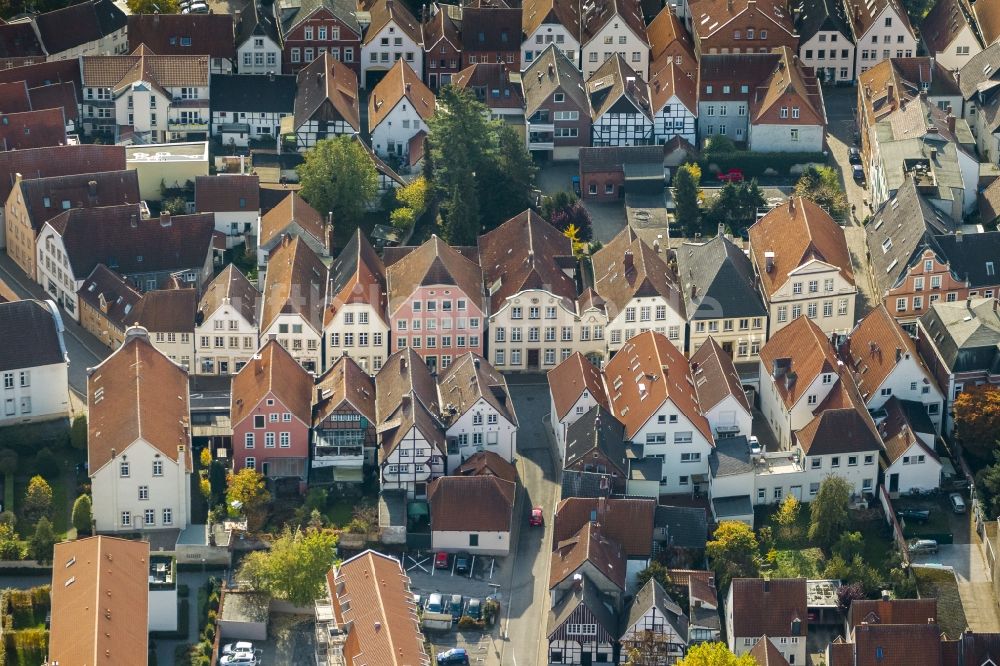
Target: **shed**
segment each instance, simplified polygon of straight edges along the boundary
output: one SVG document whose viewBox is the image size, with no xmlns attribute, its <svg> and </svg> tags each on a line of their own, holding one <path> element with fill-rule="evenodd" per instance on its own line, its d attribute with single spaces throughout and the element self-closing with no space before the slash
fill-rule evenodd
<svg viewBox="0 0 1000 666">
<path fill-rule="evenodd" d="M 269 601 L 267 596 L 259 593 L 224 590 L 220 600 L 219 618 L 218 622 L 221 638 L 239 640 L 267 640 L 268 631 Z"/>
</svg>

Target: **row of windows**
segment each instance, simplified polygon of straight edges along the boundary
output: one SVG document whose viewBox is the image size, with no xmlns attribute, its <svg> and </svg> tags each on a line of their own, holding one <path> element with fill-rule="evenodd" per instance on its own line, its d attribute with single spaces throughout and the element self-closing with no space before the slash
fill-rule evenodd
<svg viewBox="0 0 1000 666">
<path fill-rule="evenodd" d="M 715 116 L 715 105 L 710 104 L 705 107 L 705 115 L 710 116 Z M 739 104 L 737 107 L 737 116 L 746 116 L 746 104 Z M 719 116 L 726 116 L 728 109 L 727 105 L 723 104 L 719 106 Z"/>
<path fill-rule="evenodd" d="M 296 47 L 291 49 L 290 54 L 290 59 L 292 63 L 298 63 L 303 62 L 308 63 L 313 61 L 317 55 L 320 57 L 325 53 L 329 52 L 332 57 L 337 60 L 341 60 L 339 48 L 333 48 L 319 47 L 316 51 L 311 47 L 301 49 Z M 343 62 L 348 63 L 354 62 L 354 49 L 346 46 L 343 50 Z"/>
<path fill-rule="evenodd" d="M 272 412 L 267 415 L 261 414 L 254 415 L 254 429 L 262 429 L 266 427 L 266 421 L 268 420 L 274 424 L 280 420 L 287 423 L 292 421 L 292 415 L 288 412 L 281 413 L 277 412 Z M 273 406 L 275 400 L 271 399 L 267 399 L 268 406 Z"/>
<path fill-rule="evenodd" d="M 823 469 L 823 459 L 820 457 L 812 457 L 810 466 L 812 470 Z M 852 467 L 858 466 L 859 458 L 857 455 L 851 455 L 847 457 L 847 466 Z M 835 469 L 841 467 L 841 456 L 832 456 L 830 467 Z M 865 465 L 873 465 L 876 457 L 872 454 L 866 454 L 863 459 Z"/>
<path fill-rule="evenodd" d="M 146 509 L 141 517 L 136 515 L 134 520 L 131 512 L 126 511 L 122 511 L 120 519 L 122 527 L 131 527 L 152 526 L 156 525 L 156 509 Z M 173 524 L 173 513 L 171 508 L 164 508 L 161 513 L 162 519 L 161 525 L 165 526 L 169 526 Z"/>
<path fill-rule="evenodd" d="M 908 310 L 909 299 L 905 297 L 896 298 L 896 312 L 904 312 Z M 925 302 L 923 296 L 914 296 L 912 299 L 912 309 L 917 310 L 923 309 Z M 957 292 L 948 292 L 946 295 L 946 302 L 956 302 L 958 298 Z M 940 301 L 940 294 L 930 294 L 927 303 L 929 305 Z M 993 298 L 995 292 L 991 289 L 983 290 L 983 297 L 988 298 Z M 978 290 L 973 290 L 968 293 L 968 298 L 976 298 L 980 295 Z"/>
<path fill-rule="evenodd" d="M 368 332 L 360 332 L 356 334 L 352 332 L 345 332 L 343 335 L 343 347 L 354 347 L 356 338 L 358 347 L 368 347 L 371 339 L 371 344 L 379 348 L 383 343 L 383 334 L 380 332 L 374 332 L 370 336 Z M 336 332 L 329 333 L 330 347 L 337 348 L 341 346 L 341 334 Z"/>
<path fill-rule="evenodd" d="M 220 349 L 226 348 L 227 336 L 200 336 L 199 343 L 200 348 L 205 349 L 213 348 Z M 242 348 L 248 350 L 254 349 L 256 345 L 256 338 L 253 336 L 242 336 Z M 228 348 L 233 349 L 240 349 L 241 336 L 228 336 Z"/>
<path fill-rule="evenodd" d="M 438 336 L 427 336 L 423 338 L 416 336 L 409 339 L 405 337 L 397 338 L 397 349 L 401 349 L 406 348 L 408 344 L 412 347 L 417 348 L 424 346 L 427 348 L 438 348 Z M 479 348 L 479 335 L 464 336 L 459 335 L 454 337 L 455 342 L 454 346 L 460 348 Z M 440 336 L 440 348 L 448 348 L 452 347 L 452 336 Z"/>
<path fill-rule="evenodd" d="M 745 331 L 750 330 L 751 325 L 754 331 L 763 329 L 763 318 L 759 317 L 753 318 L 743 318 L 736 320 L 727 319 L 722 321 L 722 328 L 723 332 L 730 332 L 734 330 L 734 326 L 738 323 L 738 331 Z M 719 320 L 710 320 L 708 321 L 699 321 L 695 322 L 695 333 L 703 333 L 707 330 L 710 333 L 719 332 Z"/>
<path fill-rule="evenodd" d="M 772 498 L 774 502 L 781 502 L 788 493 L 783 487 L 775 487 L 772 491 Z M 811 482 L 809 488 L 809 496 L 814 498 L 818 494 L 820 486 L 820 482 Z M 757 503 L 762 504 L 767 501 L 767 493 L 765 488 L 759 488 L 757 492 Z M 869 478 L 862 480 L 862 488 L 863 492 L 871 492 L 873 488 L 873 480 Z M 792 486 L 793 490 L 797 487 Z"/>
<path fill-rule="evenodd" d="M 15 386 L 15 372 L 3 372 L 3 385 L 5 389 L 13 389 Z M 24 370 L 18 372 L 18 385 L 21 387 L 30 387 L 30 370 Z"/>
<path fill-rule="evenodd" d="M 827 51 L 824 49 L 818 49 L 816 52 L 816 58 L 821 60 L 826 58 Z M 848 49 L 841 49 L 839 58 L 846 59 L 850 57 Z M 804 57 L 807 59 L 813 59 L 813 50 L 807 49 Z M 830 58 L 838 58 L 836 49 L 830 49 L 829 54 Z"/>
<path fill-rule="evenodd" d="M 817 318 L 819 302 L 810 302 L 806 304 L 806 314 L 808 318 L 813 319 Z M 777 322 L 788 322 L 788 310 L 789 306 L 782 305 L 777 308 Z M 840 317 L 846 315 L 848 311 L 848 298 L 841 298 L 838 302 L 837 313 Z M 827 300 L 822 302 L 823 314 L 824 318 L 833 316 L 833 300 Z M 802 316 L 802 304 L 793 304 L 791 307 L 791 320 L 793 321 Z"/>
<path fill-rule="evenodd" d="M 278 445 L 281 448 L 290 448 L 290 432 L 279 432 Z M 275 432 L 264 432 L 264 448 L 275 448 Z M 255 448 L 256 442 L 256 433 L 249 432 L 245 434 L 245 449 L 251 449 Z"/>
<path fill-rule="evenodd" d="M 465 317 L 459 317 L 453 320 L 449 318 L 436 319 L 432 318 L 415 319 L 411 320 L 401 319 L 397 320 L 397 330 L 400 331 L 412 330 L 410 331 L 431 330 L 436 330 L 439 328 L 443 330 L 451 330 L 453 327 L 460 330 L 469 329 L 477 330 L 480 326 L 480 319 L 476 317 L 466 319 Z"/>
<path fill-rule="evenodd" d="M 625 340 L 632 339 L 636 334 L 651 330 L 666 335 L 669 340 L 676 341 L 680 339 L 680 326 L 670 326 L 665 328 L 661 326 L 650 329 L 649 327 L 643 327 L 637 330 L 630 328 L 624 329 L 624 331 L 616 329 L 611 331 L 610 338 L 610 344 L 615 345 L 621 344 L 624 335 Z"/>
<path fill-rule="evenodd" d="M 869 50 L 861 50 L 861 60 L 880 60 L 879 51 L 875 49 Z M 910 49 L 905 50 L 897 48 L 895 57 L 899 58 L 904 57 L 912 57 L 913 51 Z M 891 49 L 884 49 L 882 52 L 881 59 L 889 59 L 891 56 Z"/>
<path fill-rule="evenodd" d="M 372 51 L 370 54 L 370 62 L 375 63 L 379 62 L 388 63 L 390 59 L 390 53 L 385 51 L 378 52 Z M 410 63 L 414 62 L 414 52 L 405 52 L 405 60 Z M 394 53 L 392 58 L 393 62 L 403 59 L 403 54 L 399 53 Z"/>
<path fill-rule="evenodd" d="M 513 349 L 509 351 L 510 366 L 521 366 L 524 362 L 525 357 L 522 349 Z M 547 366 L 554 366 L 556 363 L 556 349 L 544 349 L 542 352 L 542 365 Z M 507 365 L 507 350 L 499 349 L 494 351 L 494 361 L 496 366 L 503 366 Z M 563 348 L 560 351 L 560 362 L 566 360 L 572 353 L 573 349 Z"/>
<path fill-rule="evenodd" d="M 121 478 L 130 478 L 131 463 L 125 459 L 119 462 L 119 473 Z M 154 459 L 151 466 L 153 476 L 158 477 L 163 475 L 163 461 L 159 459 Z M 140 500 L 145 498 L 141 497 L 142 493 L 140 489 Z M 148 493 L 148 487 L 144 486 L 140 486 L 140 488 L 147 488 Z"/>
<path fill-rule="evenodd" d="M 254 66 L 264 66 L 266 61 L 267 66 L 277 66 L 277 53 L 269 51 L 265 53 L 260 53 L 244 52 L 243 57 L 243 65 L 247 67 Z"/>
<path fill-rule="evenodd" d="M 547 343 L 556 341 L 556 326 L 541 327 L 533 326 L 527 328 L 527 342 L 539 342 L 544 330 L 544 339 Z M 510 342 L 521 342 L 525 339 L 523 334 L 524 330 L 520 327 L 510 327 Z M 560 341 L 573 341 L 573 326 L 561 326 L 560 331 Z M 506 342 L 506 327 L 494 327 L 494 342 Z M 593 329 L 593 340 L 603 339 L 603 326 L 595 325 Z M 581 329 L 581 340 L 589 340 L 591 335 L 591 327 L 585 325 L 586 335 Z"/>
</svg>

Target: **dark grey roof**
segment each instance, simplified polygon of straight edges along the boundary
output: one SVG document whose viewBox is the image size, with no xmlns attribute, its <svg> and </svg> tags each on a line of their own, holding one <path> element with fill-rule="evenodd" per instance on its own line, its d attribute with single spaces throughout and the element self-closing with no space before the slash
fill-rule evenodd
<svg viewBox="0 0 1000 666">
<path fill-rule="evenodd" d="M 285 35 L 303 20 L 308 17 L 321 7 L 325 7 L 348 28 L 360 36 L 362 31 L 356 15 L 357 5 L 350 0 L 275 0 L 274 5 L 274 10 L 276 17 L 280 24 L 282 34 Z"/>
<path fill-rule="evenodd" d="M 550 637 L 562 624 L 566 622 L 581 605 L 589 609 L 593 619 L 611 635 L 616 637 L 618 629 L 618 624 L 616 616 L 604 601 L 596 585 L 584 574 L 579 588 L 572 587 L 565 591 L 564 595 L 556 602 L 548 614 L 547 633 Z"/>
<path fill-rule="evenodd" d="M 714 498 L 712 500 L 715 516 L 720 520 L 731 517 L 745 516 L 753 514 L 753 506 L 749 495 L 744 495 L 740 496 Z"/>
<path fill-rule="evenodd" d="M 655 607 L 659 613 L 680 637 L 688 637 L 688 619 L 679 605 L 672 599 L 655 579 L 651 578 L 639 591 L 629 606 L 627 613 L 623 615 L 619 636 L 624 636 L 629 629 L 641 620 L 648 611 Z"/>
<path fill-rule="evenodd" d="M 629 480 L 644 481 L 655 480 L 658 482 L 662 477 L 663 459 L 652 457 L 646 457 L 644 458 L 630 458 L 628 461 L 628 476 Z"/>
<path fill-rule="evenodd" d="M 579 154 L 580 169 L 581 173 L 588 173 L 598 171 L 609 171 L 622 170 L 625 163 L 658 163 L 662 165 L 664 154 L 662 146 L 604 146 L 602 147 L 585 147 L 580 149 Z"/>
<path fill-rule="evenodd" d="M 847 26 L 841 3 L 831 0 L 802 0 L 799 4 L 795 23 L 800 39 L 799 43 L 803 44 L 820 31 L 838 31 L 847 38 L 850 39 L 852 33 Z"/>
<path fill-rule="evenodd" d="M 1000 362 L 1000 316 L 997 312 L 997 303 L 995 299 L 980 298 L 967 302 L 934 303 L 920 319 L 921 325 L 927 333 L 950 372 L 962 372 L 989 369 L 996 370 Z"/>
<path fill-rule="evenodd" d="M 280 38 L 273 14 L 269 9 L 257 4 L 257 0 L 250 0 L 241 11 L 235 30 L 235 43 L 237 47 L 241 45 L 254 36 L 266 36 L 280 46 Z"/>
<path fill-rule="evenodd" d="M 716 445 L 709 457 L 710 470 L 713 477 L 741 474 L 750 472 L 754 469 L 751 463 L 747 438 L 743 436 L 724 438 L 717 440 Z"/>
<path fill-rule="evenodd" d="M 934 241 L 946 258 L 950 269 L 959 279 L 967 281 L 972 288 L 996 285 L 1000 274 L 1000 230 L 969 235 L 959 234 L 934 236 Z"/>
<path fill-rule="evenodd" d="M 964 99 L 968 100 L 972 98 L 978 90 L 986 88 L 982 84 L 991 81 L 996 81 L 1000 76 L 1000 42 L 996 42 L 972 57 L 960 70 L 959 77 L 959 88 Z"/>
<path fill-rule="evenodd" d="M 895 197 L 883 204 L 866 227 L 866 241 L 873 271 L 880 297 L 905 276 L 907 269 L 915 256 L 930 245 L 937 253 L 938 249 L 933 243 L 932 234 L 948 232 L 956 227 L 956 222 L 935 207 L 919 194 L 912 178 L 907 176 Z"/>
<path fill-rule="evenodd" d="M 296 77 L 292 75 L 244 75 L 236 74 L 228 75 L 214 74 L 210 80 L 210 107 L 213 112 L 218 111 L 256 113 L 293 113 L 296 93 Z"/>
<path fill-rule="evenodd" d="M 692 605 L 689 610 L 690 614 L 689 621 L 689 626 L 693 626 L 714 629 L 721 629 L 721 618 L 718 609 L 704 606 L 696 606 Z"/>
<path fill-rule="evenodd" d="M 692 549 L 705 549 L 708 533 L 708 520 L 706 510 L 701 507 L 687 507 L 659 505 L 655 508 L 654 527 L 665 529 L 667 534 L 667 544 L 671 546 Z"/>
<path fill-rule="evenodd" d="M 676 250 L 679 277 L 683 284 L 682 292 L 685 300 L 685 308 L 690 320 L 766 316 L 767 311 L 755 286 L 752 264 L 748 256 L 731 241 L 723 236 L 717 236 L 702 244 L 685 243 Z"/>
<path fill-rule="evenodd" d="M 522 76 L 522 85 L 527 117 L 532 116 L 547 99 L 555 92 L 564 92 L 577 107 L 584 110 L 588 109 L 588 101 L 584 86 L 584 80 L 581 72 L 571 60 L 560 50 L 554 44 L 550 44 L 531 64 Z"/>
<path fill-rule="evenodd" d="M 62 337 L 63 326 L 60 316 L 53 311 L 48 303 L 32 299 L 0 303 L 0 337 L 4 342 L 0 347 L 0 371 L 7 371 L 61 363 L 66 361 L 66 353 Z"/>
<path fill-rule="evenodd" d="M 900 406 L 904 412 L 908 423 L 915 433 L 934 434 L 936 429 L 927 412 L 927 408 L 923 403 L 909 400 L 900 400 L 894 396 L 889 400 L 897 400 Z"/>
<path fill-rule="evenodd" d="M 604 454 L 624 475 L 627 470 L 625 434 L 625 427 L 610 412 L 600 405 L 596 405 L 569 426 L 566 435 L 565 466 L 570 467 L 595 450 Z"/>
<path fill-rule="evenodd" d="M 611 493 L 611 474 L 601 474 L 594 472 L 584 472 L 563 469 L 561 477 L 561 500 L 573 497 L 588 498 L 610 497 Z"/>
</svg>

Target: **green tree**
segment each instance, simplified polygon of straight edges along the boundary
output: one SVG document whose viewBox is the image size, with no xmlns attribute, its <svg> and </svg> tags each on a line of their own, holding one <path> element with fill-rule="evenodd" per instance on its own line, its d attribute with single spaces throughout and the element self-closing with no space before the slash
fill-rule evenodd
<svg viewBox="0 0 1000 666">
<path fill-rule="evenodd" d="M 430 203 L 430 187 L 425 177 L 420 176 L 405 186 L 395 191 L 394 199 L 403 205 L 391 211 L 390 218 L 393 225 L 402 231 L 408 231 L 426 211 Z"/>
<path fill-rule="evenodd" d="M 701 230 L 700 223 L 700 211 L 698 198 L 699 192 L 699 185 L 690 164 L 686 164 L 677 169 L 673 182 L 673 195 L 675 207 L 675 216 L 677 223 L 683 228 L 685 236 L 692 237 Z"/>
<path fill-rule="evenodd" d="M 268 551 L 255 551 L 245 558 L 236 578 L 251 589 L 266 593 L 272 597 L 302 606 L 310 605 L 325 591 L 325 576 L 335 560 L 337 538 L 334 533 L 311 528 L 290 530 L 287 526 Z"/>
<path fill-rule="evenodd" d="M 210 505 L 213 507 L 219 506 L 225 502 L 226 494 L 226 469 L 222 462 L 214 459 L 209 467 L 208 473 L 211 490 L 210 499 Z"/>
<path fill-rule="evenodd" d="M 174 215 L 184 215 L 187 211 L 187 202 L 181 195 L 169 198 L 163 199 L 161 203 L 161 211 Z"/>
<path fill-rule="evenodd" d="M 840 555 L 834 555 L 826 564 L 822 572 L 823 578 L 839 579 L 845 582 L 859 585 L 864 591 L 865 595 L 871 594 L 880 588 L 880 575 L 873 567 L 866 563 L 860 554 L 856 554 L 848 560 Z"/>
<path fill-rule="evenodd" d="M 80 414 L 73 418 L 70 435 L 70 440 L 72 448 L 79 450 L 86 450 L 88 433 L 87 419 L 86 415 Z"/>
<path fill-rule="evenodd" d="M 831 550 L 834 555 L 838 555 L 848 561 L 852 560 L 856 556 L 862 554 L 864 549 L 864 538 L 861 532 L 856 531 L 854 532 L 843 532 L 838 538 Z"/>
<path fill-rule="evenodd" d="M 788 494 L 784 499 L 779 506 L 774 518 L 779 527 L 779 533 L 784 540 L 793 540 L 800 537 L 799 530 L 797 524 L 801 508 L 801 503 L 794 495 Z"/>
<path fill-rule="evenodd" d="M 526 148 L 524 141 L 508 123 L 501 121 L 490 122 L 490 148 L 477 171 L 480 205 L 480 224 L 488 231 L 531 206 L 531 195 L 537 170 Z"/>
<path fill-rule="evenodd" d="M 304 199 L 323 216 L 332 211 L 334 224 L 352 228 L 360 224 L 367 205 L 378 195 L 378 175 L 371 157 L 361 142 L 347 135 L 334 138 L 321 140 L 304 154 L 304 161 L 297 169 L 302 187 L 301 193 Z"/>
<path fill-rule="evenodd" d="M 77 532 L 78 536 L 91 533 L 92 521 L 92 502 L 90 496 L 86 494 L 82 494 L 75 500 L 72 511 L 72 523 Z"/>
<path fill-rule="evenodd" d="M 43 516 L 37 522 L 34 534 L 30 538 L 28 542 L 28 551 L 31 557 L 40 563 L 50 562 L 52 560 L 53 548 L 57 540 L 51 523 L 48 518 Z"/>
<path fill-rule="evenodd" d="M 736 152 L 736 145 L 728 136 L 720 135 L 713 135 L 704 141 L 703 154 L 707 156 L 715 154 L 723 154 Z"/>
<path fill-rule="evenodd" d="M 131 14 L 152 14 L 156 13 L 163 14 L 176 14 L 179 10 L 179 5 L 178 0 L 127 0 L 127 5 Z"/>
<path fill-rule="evenodd" d="M 230 474 L 228 478 L 227 501 L 230 508 L 245 515 L 247 519 L 247 529 L 252 532 L 259 530 L 265 523 L 271 496 L 267 489 L 264 477 L 254 469 L 245 468 L 234 474 Z"/>
<path fill-rule="evenodd" d="M 711 203 L 708 214 L 708 218 L 717 225 L 722 224 L 729 228 L 733 233 L 738 233 L 743 229 L 751 225 L 756 219 L 757 210 L 765 205 L 766 201 L 755 179 L 738 183 L 728 182 L 724 184 L 718 195 Z"/>
<path fill-rule="evenodd" d="M 844 478 L 837 476 L 828 476 L 822 483 L 817 495 L 810 505 L 810 516 L 811 520 L 808 535 L 810 540 L 817 543 L 824 549 L 829 549 L 849 526 L 849 507 L 851 492 L 851 486 Z"/>
<path fill-rule="evenodd" d="M 809 199 L 828 210 L 831 216 L 838 218 L 846 217 L 848 206 L 847 197 L 841 184 L 839 172 L 831 167 L 822 166 L 818 167 L 809 166 L 795 185 L 794 195 Z"/>
<path fill-rule="evenodd" d="M 25 552 L 19 541 L 19 537 L 14 528 L 11 524 L 4 523 L 0 525 L 0 559 L 7 560 L 19 560 L 24 558 Z"/>
<path fill-rule="evenodd" d="M 718 577 L 720 590 L 725 588 L 733 577 L 751 577 L 757 575 L 758 566 L 759 544 L 753 529 L 741 521 L 721 521 L 713 534 L 712 540 L 707 543 L 706 552 Z"/>
<path fill-rule="evenodd" d="M 212 461 L 212 457 L 210 449 L 207 445 L 201 451 L 199 455 L 199 460 L 201 468 L 208 468 Z"/>
<path fill-rule="evenodd" d="M 8 448 L 0 449 L 0 473 L 5 474 L 14 474 L 18 468 L 18 455 L 15 450 Z"/>
<path fill-rule="evenodd" d="M 637 574 L 637 583 L 640 588 L 644 587 L 650 579 L 655 579 L 660 585 L 666 589 L 671 583 L 668 567 L 656 560 L 652 560 L 648 566 Z"/>
<path fill-rule="evenodd" d="M 756 660 L 748 654 L 737 656 L 732 653 L 724 643 L 718 642 L 708 642 L 698 644 L 691 648 L 683 658 L 676 662 L 676 666 L 756 666 Z"/>
<path fill-rule="evenodd" d="M 51 487 L 42 476 L 36 475 L 30 479 L 26 492 L 22 510 L 25 517 L 29 522 L 33 522 L 50 513 L 52 508 L 53 494 Z"/>
<path fill-rule="evenodd" d="M 1000 433 L 1000 388 L 987 385 L 965 388 L 954 401 L 954 411 L 955 433 L 966 452 L 982 461 L 989 461 L 997 451 L 997 433 Z"/>
</svg>

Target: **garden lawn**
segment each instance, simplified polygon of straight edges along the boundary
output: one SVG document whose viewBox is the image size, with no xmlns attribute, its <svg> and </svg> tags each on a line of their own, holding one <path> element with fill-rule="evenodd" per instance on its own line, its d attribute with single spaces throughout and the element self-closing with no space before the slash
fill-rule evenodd
<svg viewBox="0 0 1000 666">
<path fill-rule="evenodd" d="M 353 512 L 356 502 L 352 500 L 342 499 L 328 505 L 324 512 L 324 516 L 330 524 L 342 528 L 346 528 L 353 518 Z"/>
<path fill-rule="evenodd" d="M 820 578 L 824 560 L 822 552 L 819 548 L 812 548 L 778 550 L 776 563 L 771 575 L 776 578 L 797 578 L 802 577 L 815 579 Z"/>
<path fill-rule="evenodd" d="M 960 636 L 968 625 L 954 572 L 950 569 L 920 566 L 914 566 L 913 571 L 917 580 L 917 587 L 920 598 L 937 598 L 938 610 L 938 620 L 943 631 L 949 636 Z"/>
</svg>

